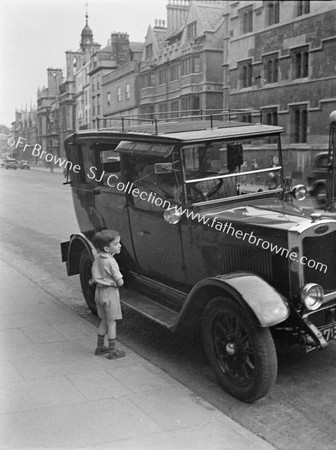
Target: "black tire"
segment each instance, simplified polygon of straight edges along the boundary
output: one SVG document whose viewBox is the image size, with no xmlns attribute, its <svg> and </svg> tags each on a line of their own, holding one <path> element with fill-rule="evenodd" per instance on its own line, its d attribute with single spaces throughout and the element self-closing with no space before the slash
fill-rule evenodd
<svg viewBox="0 0 336 450">
<path fill-rule="evenodd" d="M 255 324 L 255 318 L 241 307 L 237 302 L 230 298 L 220 297 L 214 297 L 206 307 L 203 315 L 202 324 L 203 344 L 209 361 L 224 389 L 233 396 L 242 401 L 249 403 L 253 402 L 265 396 L 269 391 L 275 382 L 277 374 L 277 361 L 276 352 L 272 336 L 268 328 L 261 328 Z"/>
<path fill-rule="evenodd" d="M 89 250 L 83 249 L 80 255 L 79 267 L 80 275 L 80 281 L 83 294 L 88 307 L 93 314 L 97 316 L 97 311 L 95 301 L 94 299 L 95 295 L 95 285 L 91 286 L 89 285 L 89 281 L 91 278 L 91 269 L 93 261 L 91 256 L 88 251 Z"/>
<path fill-rule="evenodd" d="M 315 194 L 317 202 L 320 207 L 324 207 L 326 203 L 326 186 L 322 184 L 320 184 L 316 187 L 315 192 Z"/>
</svg>

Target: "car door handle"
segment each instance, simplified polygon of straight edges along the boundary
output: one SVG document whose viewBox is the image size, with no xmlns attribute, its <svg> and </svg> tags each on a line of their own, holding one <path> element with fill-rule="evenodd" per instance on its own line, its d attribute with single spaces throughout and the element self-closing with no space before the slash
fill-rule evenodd
<svg viewBox="0 0 336 450">
<path fill-rule="evenodd" d="M 149 231 L 140 231 L 137 233 L 139 236 L 148 235 L 151 233 Z"/>
</svg>

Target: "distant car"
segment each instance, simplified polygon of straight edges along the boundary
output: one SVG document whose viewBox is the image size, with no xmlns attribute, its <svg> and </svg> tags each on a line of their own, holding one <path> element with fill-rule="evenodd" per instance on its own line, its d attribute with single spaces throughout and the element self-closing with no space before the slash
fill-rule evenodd
<svg viewBox="0 0 336 450">
<path fill-rule="evenodd" d="M 328 165 L 328 152 L 324 151 L 316 154 L 314 161 L 313 167 L 307 178 L 308 190 L 311 196 L 315 197 L 318 203 L 321 207 L 325 205 L 326 199 L 326 184 Z"/>
<path fill-rule="evenodd" d="M 0 167 L 3 168 L 5 167 L 5 164 L 3 160 L 1 160 L 0 163 Z"/>
<path fill-rule="evenodd" d="M 8 159 L 4 160 L 4 164 L 6 169 L 12 169 L 16 170 L 18 167 L 18 163 L 16 159 L 12 158 L 6 158 Z"/>
<path fill-rule="evenodd" d="M 28 161 L 25 160 L 21 160 L 19 163 L 19 168 L 21 169 L 25 169 L 29 170 L 30 168 L 30 164 L 29 166 Z"/>
</svg>

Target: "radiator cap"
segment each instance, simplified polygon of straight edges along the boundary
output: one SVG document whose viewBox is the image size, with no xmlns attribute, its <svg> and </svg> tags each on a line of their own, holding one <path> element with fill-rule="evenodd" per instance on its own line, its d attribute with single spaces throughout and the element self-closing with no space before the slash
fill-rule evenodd
<svg viewBox="0 0 336 450">
<path fill-rule="evenodd" d="M 313 223 L 317 221 L 322 219 L 322 214 L 320 213 L 313 212 L 315 213 L 310 214 L 311 219 Z"/>
</svg>

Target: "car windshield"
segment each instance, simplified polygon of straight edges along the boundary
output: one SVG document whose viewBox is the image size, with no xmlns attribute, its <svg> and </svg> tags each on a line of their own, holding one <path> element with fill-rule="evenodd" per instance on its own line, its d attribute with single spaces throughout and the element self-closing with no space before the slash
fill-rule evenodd
<svg viewBox="0 0 336 450">
<path fill-rule="evenodd" d="M 281 183 L 281 168 L 279 160 L 279 148 L 277 138 L 263 138 L 234 141 L 226 141 L 185 146 L 183 150 L 185 173 L 185 181 L 187 185 L 187 193 L 188 201 L 197 202 L 232 197 L 237 195 L 250 194 L 277 189 Z"/>
</svg>

